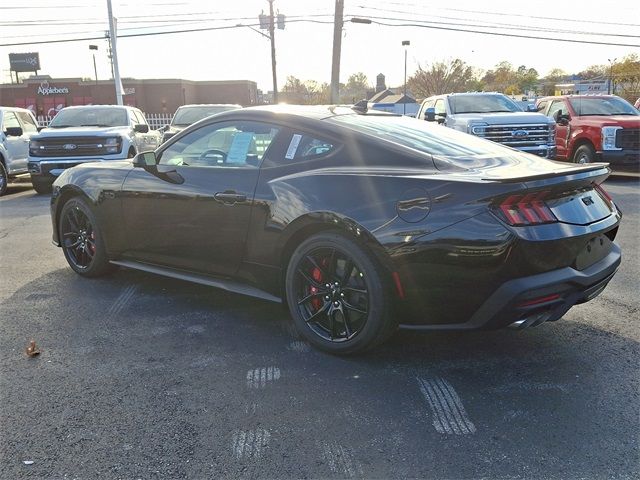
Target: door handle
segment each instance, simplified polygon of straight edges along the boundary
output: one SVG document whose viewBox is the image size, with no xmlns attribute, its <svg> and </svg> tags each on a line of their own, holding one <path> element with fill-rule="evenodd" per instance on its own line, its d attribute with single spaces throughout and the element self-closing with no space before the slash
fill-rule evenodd
<svg viewBox="0 0 640 480">
<path fill-rule="evenodd" d="M 227 191 L 223 192 L 219 192 L 214 195 L 214 199 L 223 203 L 228 204 L 233 204 L 246 201 L 247 197 L 243 194 L 239 194 L 233 191 Z"/>
</svg>

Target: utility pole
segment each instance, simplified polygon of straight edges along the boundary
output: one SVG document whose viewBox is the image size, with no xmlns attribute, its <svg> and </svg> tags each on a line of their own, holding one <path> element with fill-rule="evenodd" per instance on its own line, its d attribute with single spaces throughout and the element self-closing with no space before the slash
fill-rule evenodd
<svg viewBox="0 0 640 480">
<path fill-rule="evenodd" d="M 608 87 L 608 94 L 612 94 L 611 93 L 615 94 L 615 90 L 613 86 L 613 66 L 618 58 L 613 58 L 615 59 L 607 59 L 610 64 L 609 78 Z"/>
<path fill-rule="evenodd" d="M 343 22 L 343 14 L 344 0 L 335 0 L 334 26 L 333 45 L 332 65 L 330 99 L 330 103 L 335 104 L 339 104 L 339 87 L 340 67 L 341 45 Z"/>
<path fill-rule="evenodd" d="M 97 67 L 96 62 L 95 53 L 93 53 L 93 60 L 94 68 L 95 80 L 96 86 L 98 82 Z M 98 50 L 98 46 L 96 45 L 89 45 L 89 49 L 95 52 L 96 51 Z"/>
<path fill-rule="evenodd" d="M 272 67 L 273 87 L 273 102 L 274 104 L 278 102 L 278 91 L 276 69 L 276 62 L 275 39 L 275 26 L 273 4 L 274 0 L 268 0 L 270 7 L 269 26 L 269 30 L 271 46 Z"/>
<path fill-rule="evenodd" d="M 123 105 L 123 90 L 119 70 L 117 52 L 117 45 L 116 20 L 113 16 L 111 0 L 107 0 L 110 32 L 110 40 L 112 52 L 112 62 L 114 77 L 117 104 L 121 106 Z"/>
<path fill-rule="evenodd" d="M 404 56 L 404 89 L 403 110 L 403 115 L 406 115 L 406 106 L 407 84 L 407 48 L 410 44 L 410 41 L 406 40 L 403 40 L 401 45 L 405 47 Z"/>
</svg>

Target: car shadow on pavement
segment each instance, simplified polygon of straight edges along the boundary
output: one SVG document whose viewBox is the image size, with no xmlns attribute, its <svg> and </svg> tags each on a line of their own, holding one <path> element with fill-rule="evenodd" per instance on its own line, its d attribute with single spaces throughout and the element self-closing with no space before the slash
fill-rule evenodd
<svg viewBox="0 0 640 480">
<path fill-rule="evenodd" d="M 22 459 L 37 458 L 29 474 L 53 477 L 72 475 L 115 477 L 147 476 L 194 477 L 228 476 L 303 477 L 576 478 L 633 477 L 638 471 L 638 342 L 582 322 L 570 312 L 565 319 L 530 330 L 423 334 L 399 331 L 384 346 L 360 356 L 336 357 L 316 351 L 297 335 L 283 306 L 198 285 L 127 270 L 97 280 L 82 279 L 67 268 L 49 273 L 20 288 L 0 306 L 0 412 L 0 470 L 12 477 L 24 475 Z M 237 449 L 238 438 L 260 438 L 265 448 L 250 450 L 272 460 L 258 464 Z M 35 340 L 43 353 L 32 359 L 23 352 L 29 340 Z"/>
</svg>

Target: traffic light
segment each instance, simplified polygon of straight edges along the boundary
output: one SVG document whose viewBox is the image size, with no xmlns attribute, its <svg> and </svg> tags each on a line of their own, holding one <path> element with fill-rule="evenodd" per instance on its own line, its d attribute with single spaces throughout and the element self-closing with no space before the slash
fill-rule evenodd
<svg viewBox="0 0 640 480">
<path fill-rule="evenodd" d="M 283 14 L 279 14 L 278 12 L 277 17 L 277 28 L 283 30 L 285 29 L 285 15 Z"/>
</svg>

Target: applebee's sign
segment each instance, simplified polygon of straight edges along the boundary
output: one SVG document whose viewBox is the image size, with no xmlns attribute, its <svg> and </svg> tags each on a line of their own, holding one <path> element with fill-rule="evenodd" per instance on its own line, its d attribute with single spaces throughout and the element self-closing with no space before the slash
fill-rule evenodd
<svg viewBox="0 0 640 480">
<path fill-rule="evenodd" d="M 48 82 L 46 80 L 39 85 L 37 92 L 37 94 L 45 96 L 49 95 L 64 94 L 68 94 L 70 90 L 66 87 L 56 87 L 50 86 Z"/>
</svg>

